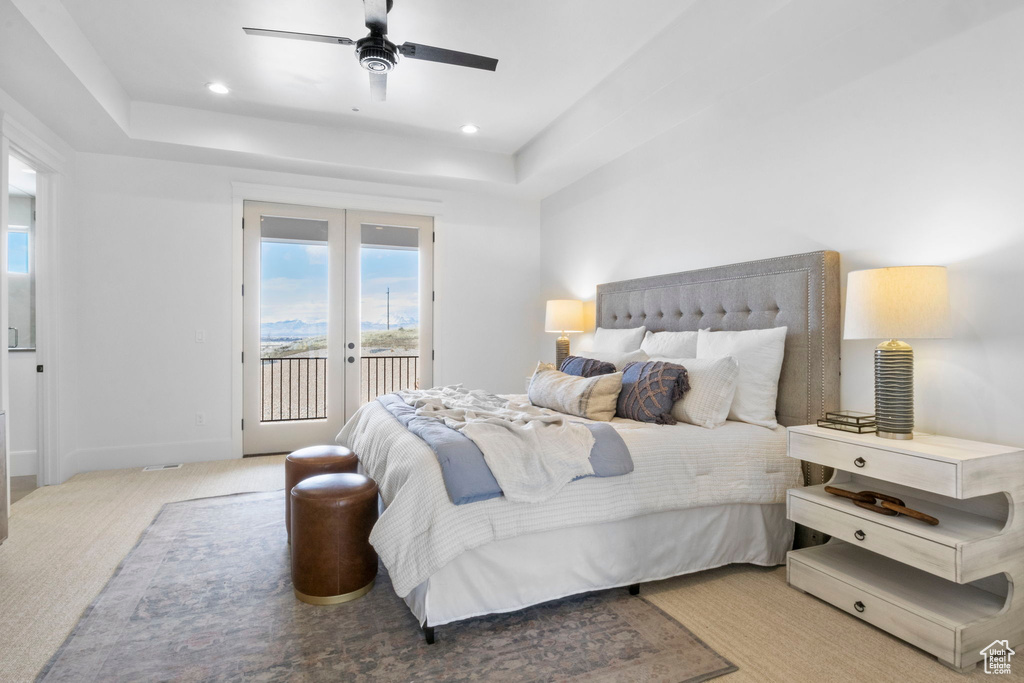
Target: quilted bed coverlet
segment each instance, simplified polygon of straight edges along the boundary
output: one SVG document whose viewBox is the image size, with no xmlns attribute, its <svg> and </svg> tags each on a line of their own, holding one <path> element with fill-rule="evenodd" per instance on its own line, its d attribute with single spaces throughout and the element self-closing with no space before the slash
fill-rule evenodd
<svg viewBox="0 0 1024 683">
<path fill-rule="evenodd" d="M 634 472 L 620 477 L 580 479 L 565 486 L 556 496 L 542 503 L 516 503 L 500 497 L 458 507 L 449 499 L 436 456 L 427 444 L 403 426 L 380 402 L 373 401 L 361 407 L 340 432 L 337 442 L 351 448 L 358 456 L 366 473 L 376 481 L 386 508 L 372 531 L 370 541 L 388 568 L 397 594 L 402 597 L 462 553 L 493 541 L 562 528 L 626 519 L 656 512 L 734 503 L 771 504 L 784 502 L 787 489 L 801 484 L 799 461 L 787 457 L 785 431 L 730 421 L 714 431 L 686 424 L 667 426 L 617 419 L 609 423 L 619 431 L 633 458 Z"/>
</svg>

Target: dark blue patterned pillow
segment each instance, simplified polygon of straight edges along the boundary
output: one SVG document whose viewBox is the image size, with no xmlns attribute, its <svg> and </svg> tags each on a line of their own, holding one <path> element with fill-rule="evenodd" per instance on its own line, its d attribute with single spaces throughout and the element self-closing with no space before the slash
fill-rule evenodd
<svg viewBox="0 0 1024 683">
<path fill-rule="evenodd" d="M 616 416 L 646 422 L 669 425 L 675 425 L 676 421 L 671 414 L 674 403 L 681 399 L 689 387 L 686 367 L 672 363 L 653 361 L 628 363 L 623 370 L 622 387 L 617 403 Z"/>
<path fill-rule="evenodd" d="M 577 356 L 568 356 L 562 363 L 559 369 L 563 373 L 587 378 L 616 372 L 615 364 L 608 362 Z"/>
</svg>

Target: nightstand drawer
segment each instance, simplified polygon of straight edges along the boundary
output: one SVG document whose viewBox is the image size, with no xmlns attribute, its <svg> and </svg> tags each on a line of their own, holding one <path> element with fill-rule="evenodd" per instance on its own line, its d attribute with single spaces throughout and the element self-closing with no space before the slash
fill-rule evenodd
<svg viewBox="0 0 1024 683">
<path fill-rule="evenodd" d="M 954 661 L 955 632 L 951 629 L 920 616 L 866 591 L 817 570 L 798 561 L 791 556 L 788 561 L 788 576 L 790 585 L 825 601 L 946 661 Z M 871 653 L 865 652 L 864 657 L 870 657 Z"/>
<path fill-rule="evenodd" d="M 952 581 L 957 581 L 956 552 L 955 548 L 916 536 L 887 526 L 882 522 L 871 521 L 844 511 L 838 507 L 849 503 L 836 497 L 834 507 L 806 500 L 799 495 L 799 489 L 788 494 L 788 519 L 834 537 Z"/>
<path fill-rule="evenodd" d="M 879 447 L 873 447 L 802 434 L 790 431 L 789 436 L 789 453 L 791 457 L 866 476 L 952 497 L 957 497 L 957 466 L 953 463 L 884 450 Z"/>
</svg>

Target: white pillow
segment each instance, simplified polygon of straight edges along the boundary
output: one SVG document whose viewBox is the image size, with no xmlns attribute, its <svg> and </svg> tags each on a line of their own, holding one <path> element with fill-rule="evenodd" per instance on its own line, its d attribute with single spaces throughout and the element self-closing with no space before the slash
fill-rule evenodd
<svg viewBox="0 0 1024 683">
<path fill-rule="evenodd" d="M 621 372 L 628 363 L 635 362 L 642 362 L 649 359 L 648 354 L 640 349 L 625 353 L 599 350 L 580 351 L 574 354 L 580 357 L 589 358 L 612 363 L 615 365 L 617 371 Z"/>
<path fill-rule="evenodd" d="M 642 326 L 637 328 L 615 329 L 598 327 L 595 332 L 593 343 L 593 348 L 597 350 L 624 353 L 639 350 L 647 328 Z"/>
<path fill-rule="evenodd" d="M 529 400 L 533 405 L 572 415 L 600 421 L 610 421 L 615 414 L 622 381 L 622 373 L 620 372 L 586 378 L 566 374 L 556 370 L 554 365 L 541 362 L 537 367 L 529 385 L 528 392 Z"/>
<path fill-rule="evenodd" d="M 720 426 L 727 420 L 736 389 L 739 370 L 738 363 L 734 357 L 712 358 L 672 358 L 657 356 L 652 356 L 651 360 L 673 363 L 686 368 L 690 388 L 679 401 L 674 404 L 672 414 L 675 419 L 709 429 L 713 429 Z"/>
<path fill-rule="evenodd" d="M 696 358 L 698 331 L 672 331 L 654 332 L 648 331 L 639 347 L 652 357 L 658 356 L 672 358 Z"/>
<path fill-rule="evenodd" d="M 702 329 L 698 333 L 697 358 L 717 358 L 732 356 L 739 362 L 738 382 L 728 418 L 774 429 L 778 426 L 776 418 L 776 405 L 779 379 L 783 360 L 785 339 L 787 331 L 786 327 L 759 330 L 710 332 Z"/>
</svg>

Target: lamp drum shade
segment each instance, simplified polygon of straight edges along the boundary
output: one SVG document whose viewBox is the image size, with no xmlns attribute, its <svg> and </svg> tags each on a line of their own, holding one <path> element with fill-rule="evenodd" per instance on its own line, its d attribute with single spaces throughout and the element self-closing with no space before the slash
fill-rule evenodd
<svg viewBox="0 0 1024 683">
<path fill-rule="evenodd" d="M 583 333 L 583 305 L 581 300 L 548 300 L 546 304 L 545 332 Z"/>
<path fill-rule="evenodd" d="M 941 266 L 906 266 L 854 271 L 848 273 L 844 335 L 844 339 L 922 339 L 949 338 L 951 334 L 950 311 L 946 268 Z"/>
</svg>

